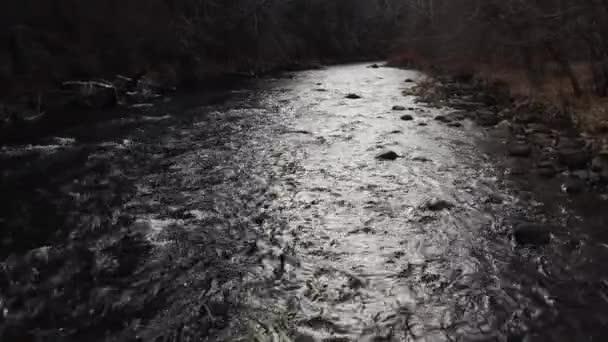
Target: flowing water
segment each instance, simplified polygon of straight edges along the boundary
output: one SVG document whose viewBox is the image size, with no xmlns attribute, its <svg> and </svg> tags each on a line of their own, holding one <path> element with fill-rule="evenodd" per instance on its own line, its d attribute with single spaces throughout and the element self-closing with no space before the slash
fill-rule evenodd
<svg viewBox="0 0 608 342">
<path fill-rule="evenodd" d="M 608 337 L 608 201 L 594 194 L 570 196 L 561 191 L 559 180 L 545 181 L 528 174 L 516 175 L 509 171 L 528 162 L 506 158 L 500 135 L 464 120 L 463 127 L 449 127 L 433 119 L 454 110 L 430 108 L 401 93 L 424 75 L 417 72 L 386 68 L 375 69 L 356 64 L 296 73 L 289 77 L 263 79 L 220 94 L 221 101 L 203 101 L 199 94 L 182 95 L 155 107 L 107 122 L 68 130 L 51 143 L 3 148 L 2 243 L 3 268 L 0 336 L 22 340 L 200 341 L 205 340 L 282 341 L 603 341 Z M 553 227 L 549 246 L 519 247 L 512 239 L 513 227 L 521 222 L 533 222 Z M 395 161 L 378 160 L 375 156 L 388 149 L 400 155 Z M 439 198 L 446 208 L 429 208 L 428 203 Z M 414 121 L 400 120 L 402 114 L 412 114 Z M 392 111 L 394 105 L 404 106 L 407 111 Z M 350 92 L 362 98 L 347 99 Z"/>
</svg>

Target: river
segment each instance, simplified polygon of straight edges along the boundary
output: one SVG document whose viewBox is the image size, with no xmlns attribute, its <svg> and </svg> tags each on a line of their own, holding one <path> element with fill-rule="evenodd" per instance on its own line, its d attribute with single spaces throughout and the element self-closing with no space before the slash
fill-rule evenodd
<svg viewBox="0 0 608 342">
<path fill-rule="evenodd" d="M 212 94 L 186 93 L 150 107 L 128 110 L 110 120 L 62 130 L 56 137 L 24 146 L 2 147 L 2 275 L 0 279 L 0 336 L 9 341 L 222 341 L 604 341 L 608 333 L 608 203 L 605 197 L 585 193 L 573 196 L 562 191 L 559 178 L 547 182 L 524 172 L 512 172 L 515 164 L 526 171 L 531 161 L 507 158 L 500 133 L 464 119 L 460 128 L 447 126 L 433 118 L 455 111 L 449 108 L 432 108 L 401 92 L 425 76 L 419 72 L 351 64 L 250 81 Z M 524 221 L 551 227 L 551 241 L 544 246 L 521 246 L 513 240 L 514 227 Z M 395 160 L 381 160 L 376 157 L 388 149 L 399 155 Z M 361 98 L 346 98 L 351 92 Z M 400 119 L 406 113 L 414 120 Z"/>
</svg>

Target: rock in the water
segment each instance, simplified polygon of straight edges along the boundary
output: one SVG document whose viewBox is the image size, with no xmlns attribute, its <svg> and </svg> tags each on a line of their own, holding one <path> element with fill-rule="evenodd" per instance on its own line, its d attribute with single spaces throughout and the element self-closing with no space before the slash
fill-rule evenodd
<svg viewBox="0 0 608 342">
<path fill-rule="evenodd" d="M 373 64 L 369 66 L 369 68 L 373 68 L 376 69 L 380 67 L 378 64 Z"/>
<path fill-rule="evenodd" d="M 530 146 L 527 144 L 522 142 L 518 142 L 514 144 L 513 144 L 508 147 L 508 153 L 510 156 L 519 157 L 528 157 L 530 156 L 532 151 Z"/>
<path fill-rule="evenodd" d="M 522 245 L 532 245 L 537 246 L 549 244 L 551 241 L 551 234 L 549 226 L 538 224 L 526 223 L 520 225 L 515 229 L 514 233 L 514 237 L 517 244 Z"/>
<path fill-rule="evenodd" d="M 416 82 L 412 79 L 409 79 L 409 78 L 404 81 L 407 83 L 413 83 Z"/>
<path fill-rule="evenodd" d="M 510 122 L 506 120 L 502 120 L 495 126 L 495 130 L 500 133 L 503 134 L 503 133 L 506 134 L 510 133 L 511 129 L 512 126 Z"/>
<path fill-rule="evenodd" d="M 308 334 L 301 332 L 296 335 L 294 342 L 317 342 L 317 340 L 312 336 Z"/>
<path fill-rule="evenodd" d="M 392 151 L 385 151 L 376 156 L 376 159 L 383 160 L 388 160 L 392 161 L 397 159 L 399 156 L 396 152 Z"/>
<path fill-rule="evenodd" d="M 392 107 L 392 110 L 395 111 L 405 111 L 406 109 L 406 107 L 398 105 L 396 105 Z"/>
<path fill-rule="evenodd" d="M 524 124 L 528 124 L 533 123 L 537 121 L 537 119 L 536 115 L 529 113 L 517 113 L 515 116 L 515 121 L 518 123 Z"/>
<path fill-rule="evenodd" d="M 425 122 L 422 122 L 418 123 L 418 126 L 427 126 L 429 125 Z"/>
<path fill-rule="evenodd" d="M 491 127 L 496 125 L 501 121 L 497 114 L 493 112 L 485 110 L 481 111 L 476 112 L 476 119 L 478 124 L 483 127 Z"/>
<path fill-rule="evenodd" d="M 416 156 L 412 158 L 412 161 L 423 162 L 430 162 L 431 160 L 426 157 L 422 156 Z"/>
<path fill-rule="evenodd" d="M 73 82 L 64 82 L 62 85 L 62 90 L 64 90 L 66 94 L 70 94 L 73 104 L 84 107 L 93 108 L 107 108 L 116 106 L 118 102 L 118 98 L 117 91 L 113 84 L 104 82 L 90 81 L 77 81 Z"/>
<path fill-rule="evenodd" d="M 454 204 L 446 200 L 435 198 L 433 198 L 425 203 L 425 208 L 432 211 L 440 211 L 453 208 Z"/>
<path fill-rule="evenodd" d="M 491 193 L 485 198 L 485 202 L 487 203 L 494 204 L 501 204 L 504 202 L 504 198 L 501 194 L 495 193 Z"/>
<path fill-rule="evenodd" d="M 588 163 L 590 158 L 588 154 L 584 151 L 573 149 L 567 149 L 558 152 L 558 159 L 561 164 L 571 169 L 581 169 L 586 167 Z"/>
<path fill-rule="evenodd" d="M 563 190 L 567 193 L 570 194 L 576 194 L 581 193 L 584 189 L 585 184 L 584 183 L 581 179 L 568 179 L 563 186 Z"/>
<path fill-rule="evenodd" d="M 461 123 L 457 122 L 452 122 L 448 124 L 448 127 L 459 128 L 463 126 Z"/>
<path fill-rule="evenodd" d="M 548 178 L 552 178 L 556 175 L 558 171 L 556 167 L 552 164 L 547 162 L 548 163 L 542 163 L 537 166 L 537 174 L 542 177 Z"/>
<path fill-rule="evenodd" d="M 413 116 L 408 114 L 401 116 L 401 120 L 406 121 L 410 121 L 414 120 Z"/>
<path fill-rule="evenodd" d="M 351 93 L 345 96 L 347 97 L 345 98 L 350 99 L 358 99 L 362 98 L 361 96 L 353 93 Z"/>
<path fill-rule="evenodd" d="M 448 117 L 441 115 L 439 115 L 435 117 L 435 120 L 441 122 L 446 123 L 450 123 L 451 121 Z"/>
<path fill-rule="evenodd" d="M 596 172 L 600 172 L 606 170 L 608 170 L 608 152 L 606 152 L 600 154 L 594 158 L 593 158 L 591 166 L 592 170 Z"/>
</svg>

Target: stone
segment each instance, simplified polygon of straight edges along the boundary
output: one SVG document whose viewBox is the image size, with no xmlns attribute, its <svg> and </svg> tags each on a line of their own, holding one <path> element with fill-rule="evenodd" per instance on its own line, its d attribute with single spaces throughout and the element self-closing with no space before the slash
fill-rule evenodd
<svg viewBox="0 0 608 342">
<path fill-rule="evenodd" d="M 406 121 L 410 121 L 414 120 L 413 116 L 408 114 L 401 116 L 401 120 Z"/>
<path fill-rule="evenodd" d="M 419 125 L 418 126 L 424 127 L 422 126 L 427 126 L 429 125 L 425 122 L 421 122 L 417 124 Z"/>
<path fill-rule="evenodd" d="M 298 333 L 294 340 L 294 342 L 316 342 L 317 340 L 312 336 L 303 332 L 299 332 L 301 333 Z"/>
<path fill-rule="evenodd" d="M 548 164 L 542 164 L 537 167 L 537 174 L 542 177 L 547 178 L 551 178 L 555 176 L 558 172 L 557 168 L 554 165 L 546 163 Z"/>
<path fill-rule="evenodd" d="M 116 88 L 112 84 L 103 82 L 97 82 L 93 81 L 89 82 L 84 82 L 76 81 L 74 82 L 66 82 L 62 84 L 63 91 L 64 90 L 72 95 L 72 102 L 78 106 L 90 108 L 108 108 L 116 106 L 118 103 L 118 97 Z"/>
<path fill-rule="evenodd" d="M 396 105 L 392 107 L 392 110 L 395 111 L 404 111 L 407 109 L 404 106 Z"/>
<path fill-rule="evenodd" d="M 385 151 L 381 153 L 376 156 L 376 159 L 383 160 L 393 161 L 400 157 L 399 156 L 396 152 L 392 151 L 388 150 L 390 151 Z"/>
<path fill-rule="evenodd" d="M 373 68 L 376 69 L 381 67 L 377 64 L 373 64 L 369 66 L 369 68 Z"/>
<path fill-rule="evenodd" d="M 565 192 L 569 194 L 578 194 L 584 191 L 585 184 L 582 180 L 578 179 L 568 179 L 562 187 Z"/>
<path fill-rule="evenodd" d="M 527 144 L 522 142 L 518 142 L 509 146 L 508 147 L 508 153 L 510 156 L 517 157 L 528 157 L 530 156 L 532 151 L 530 146 Z"/>
<path fill-rule="evenodd" d="M 431 160 L 426 157 L 422 156 L 416 156 L 412 158 L 412 161 L 423 162 L 430 162 Z"/>
<path fill-rule="evenodd" d="M 476 120 L 479 125 L 483 127 L 490 127 L 495 126 L 501 121 L 499 117 L 496 113 L 489 111 L 483 110 L 485 111 L 478 111 L 476 114 Z"/>
<path fill-rule="evenodd" d="M 537 121 L 537 119 L 535 116 L 535 115 L 527 113 L 519 113 L 515 115 L 515 121 L 518 123 L 524 124 L 528 124 L 533 123 Z"/>
<path fill-rule="evenodd" d="M 464 126 L 461 123 L 457 122 L 452 122 L 448 124 L 448 127 L 459 128 Z"/>
<path fill-rule="evenodd" d="M 604 170 L 608 170 L 608 153 L 602 153 L 595 157 L 594 157 L 591 163 L 591 169 L 596 172 L 600 172 Z"/>
<path fill-rule="evenodd" d="M 502 204 L 504 201 L 504 199 L 502 195 L 497 193 L 491 193 L 485 198 L 485 202 L 487 203 L 494 204 Z"/>
<path fill-rule="evenodd" d="M 546 225 L 530 223 L 521 224 L 515 228 L 514 235 L 515 242 L 520 245 L 530 245 L 537 246 L 546 245 L 551 242 L 551 235 L 550 228 Z"/>
<path fill-rule="evenodd" d="M 409 79 L 409 78 L 405 80 L 405 83 L 413 83 L 416 82 L 412 79 Z"/>
<path fill-rule="evenodd" d="M 432 198 L 434 199 L 431 199 L 425 203 L 425 208 L 432 211 L 440 211 L 453 208 L 454 204 L 446 200 L 436 198 Z"/>
<path fill-rule="evenodd" d="M 350 99 L 358 99 L 362 98 L 361 96 L 353 93 L 351 93 L 345 96 L 347 97 L 345 98 Z"/>
<path fill-rule="evenodd" d="M 439 115 L 435 117 L 435 120 L 441 122 L 446 123 L 450 123 L 451 121 L 450 119 L 445 116 L 441 115 Z"/>
<path fill-rule="evenodd" d="M 566 149 L 558 152 L 558 159 L 561 164 L 571 169 L 581 169 L 586 167 L 590 160 L 590 156 L 585 152 L 580 150 L 574 149 Z"/>
</svg>

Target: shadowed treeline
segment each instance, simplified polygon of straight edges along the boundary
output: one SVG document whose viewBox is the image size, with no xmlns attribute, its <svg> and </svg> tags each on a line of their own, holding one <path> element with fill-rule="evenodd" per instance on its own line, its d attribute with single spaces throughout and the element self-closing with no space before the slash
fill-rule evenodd
<svg viewBox="0 0 608 342">
<path fill-rule="evenodd" d="M 400 1 L 341 1 L 299 0 L 289 1 L 267 0 L 245 1 L 189 0 L 69 1 L 53 2 L 34 0 L 26 0 L 19 2 L 3 2 L 0 7 L 0 37 L 4 47 L 0 52 L 0 86 L 5 95 L 26 94 L 34 97 L 47 88 L 63 81 L 123 74 L 130 77 L 152 73 L 166 83 L 197 81 L 217 73 L 264 71 L 276 68 L 323 60 L 348 60 L 381 55 L 386 50 L 399 22 Z"/>
</svg>

